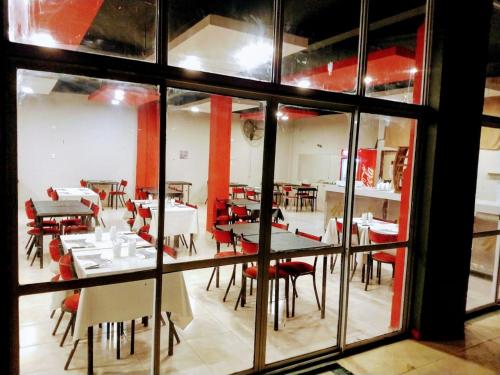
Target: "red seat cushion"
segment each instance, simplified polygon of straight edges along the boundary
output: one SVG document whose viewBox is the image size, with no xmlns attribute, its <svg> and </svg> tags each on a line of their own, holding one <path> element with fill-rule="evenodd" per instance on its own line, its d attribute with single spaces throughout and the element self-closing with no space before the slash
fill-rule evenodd
<svg viewBox="0 0 500 375">
<path fill-rule="evenodd" d="M 79 218 L 73 218 L 69 219 L 65 219 L 61 220 L 61 225 L 65 226 L 76 225 L 80 225 L 82 222 L 83 221 Z"/>
<path fill-rule="evenodd" d="M 248 267 L 244 272 L 248 278 L 249 277 L 255 280 L 257 277 L 257 267 Z M 270 266 L 269 268 L 268 266 L 268 276 L 270 279 L 275 278 L 275 268 L 274 266 Z M 279 272 L 279 278 L 286 278 L 288 275 L 288 273 L 280 267 Z"/>
<path fill-rule="evenodd" d="M 43 227 L 43 234 L 60 234 L 60 231 L 58 227 Z M 28 232 L 26 232 L 30 235 L 38 235 L 42 234 L 42 230 L 39 228 L 35 228 L 28 230 Z"/>
<path fill-rule="evenodd" d="M 75 226 L 70 226 L 66 227 L 65 232 L 65 234 L 76 233 L 84 233 L 88 232 L 89 228 L 85 225 L 73 225 Z"/>
<path fill-rule="evenodd" d="M 310 273 L 314 271 L 314 266 L 308 263 L 299 261 L 293 261 L 289 262 L 284 262 L 279 265 L 280 269 L 282 268 L 288 273 L 293 275 L 297 275 L 306 273 Z"/>
<path fill-rule="evenodd" d="M 395 256 L 391 254 L 382 252 L 380 252 L 372 255 L 373 260 L 384 263 L 395 263 Z"/>
<path fill-rule="evenodd" d="M 223 252 L 218 253 L 213 257 L 217 258 L 230 257 L 235 256 L 239 256 L 244 254 L 240 252 L 228 251 L 221 251 Z"/>
<path fill-rule="evenodd" d="M 78 308 L 80 294 L 78 293 L 76 293 L 66 298 L 63 303 L 64 308 L 69 312 L 76 313 Z"/>
<path fill-rule="evenodd" d="M 127 224 L 129 224 L 130 226 L 134 226 L 133 225 L 135 221 L 135 219 L 133 218 L 131 218 L 127 220 Z"/>
<path fill-rule="evenodd" d="M 56 220 L 42 220 L 43 226 L 57 226 L 58 224 Z M 27 226 L 34 227 L 35 225 L 35 221 L 30 221 L 27 225 Z"/>
<path fill-rule="evenodd" d="M 163 248 L 164 253 L 165 253 L 174 258 L 177 258 L 177 251 L 173 248 L 165 245 Z"/>
<path fill-rule="evenodd" d="M 120 191 L 110 191 L 109 194 L 112 195 L 124 195 L 127 193 Z"/>
</svg>

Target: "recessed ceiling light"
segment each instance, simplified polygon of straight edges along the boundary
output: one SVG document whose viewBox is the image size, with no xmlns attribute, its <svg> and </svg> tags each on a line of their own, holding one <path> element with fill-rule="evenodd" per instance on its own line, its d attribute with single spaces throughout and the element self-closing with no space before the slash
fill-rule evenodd
<svg viewBox="0 0 500 375">
<path fill-rule="evenodd" d="M 235 53 L 234 57 L 240 66 L 247 70 L 251 70 L 261 65 L 268 63 L 272 60 L 273 52 L 273 46 L 269 42 L 261 41 L 257 41 L 259 42 L 250 43 L 242 48 L 237 52 Z"/>
<path fill-rule="evenodd" d="M 197 56 L 189 55 L 184 58 L 179 64 L 180 67 L 191 70 L 202 70 L 202 66 L 201 61 Z"/>
<path fill-rule="evenodd" d="M 122 89 L 118 89 L 116 90 L 115 90 L 114 94 L 114 98 L 117 100 L 123 100 L 124 98 L 124 91 Z"/>
<path fill-rule="evenodd" d="M 21 92 L 22 92 L 26 94 L 33 94 L 34 92 L 32 88 L 30 87 L 24 86 L 22 87 L 21 88 Z"/>
<path fill-rule="evenodd" d="M 190 108 L 191 112 L 198 113 L 200 110 L 198 107 L 194 106 L 193 106 Z"/>
<path fill-rule="evenodd" d="M 113 99 L 111 102 L 111 104 L 115 105 L 119 105 L 120 103 L 120 101 L 116 99 Z"/>
</svg>

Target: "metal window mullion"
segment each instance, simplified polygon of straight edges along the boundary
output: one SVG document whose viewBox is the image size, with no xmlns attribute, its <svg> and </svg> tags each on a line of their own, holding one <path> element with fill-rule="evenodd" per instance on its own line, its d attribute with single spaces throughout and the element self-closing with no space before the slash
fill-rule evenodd
<svg viewBox="0 0 500 375">
<path fill-rule="evenodd" d="M 274 0 L 273 17 L 273 56 L 272 63 L 271 82 L 277 85 L 279 85 L 281 81 L 281 68 L 283 40 L 284 26 L 284 11 L 283 0 Z"/>
<path fill-rule="evenodd" d="M 430 71 L 431 62 L 432 40 L 431 35 L 433 28 L 434 0 L 427 0 L 426 4 L 425 21 L 425 33 L 424 37 L 425 39 L 424 46 L 422 67 L 423 67 L 422 77 L 421 96 L 421 105 L 427 105 L 429 100 L 429 93 Z"/>
<path fill-rule="evenodd" d="M 360 17 L 358 49 L 358 62 L 357 71 L 356 90 L 356 94 L 360 96 L 364 96 L 366 88 L 364 82 L 364 78 L 366 74 L 367 62 L 367 48 L 368 40 L 369 18 L 369 0 L 361 0 L 360 13 Z"/>
<path fill-rule="evenodd" d="M 359 132 L 360 112 L 358 108 L 351 117 L 351 128 L 349 146 L 349 153 L 347 169 L 347 181 L 345 194 L 344 213 L 342 236 L 342 244 L 345 250 L 342 260 L 340 300 L 339 299 L 340 308 L 338 338 L 338 344 L 341 350 L 345 350 L 346 342 L 348 311 L 350 263 L 349 261 L 351 252 L 351 238 L 352 232 L 350 229 L 352 225 L 353 210 L 354 204 L 356 168 L 357 163 L 356 161 Z"/>
<path fill-rule="evenodd" d="M 156 36 L 156 63 L 161 66 L 166 67 L 168 64 L 168 10 L 169 0 L 157 0 L 157 10 L 156 15 L 157 19 Z"/>
<path fill-rule="evenodd" d="M 165 205 L 165 148 L 166 141 L 167 87 L 163 81 L 160 85 L 160 105 L 159 114 L 160 118 L 159 137 L 159 155 L 158 188 L 159 192 L 158 197 L 158 228 L 156 245 L 157 249 L 156 279 L 155 292 L 154 317 L 153 364 L 153 374 L 160 375 L 161 326 L 162 283 L 163 275 L 163 248 Z"/>
</svg>

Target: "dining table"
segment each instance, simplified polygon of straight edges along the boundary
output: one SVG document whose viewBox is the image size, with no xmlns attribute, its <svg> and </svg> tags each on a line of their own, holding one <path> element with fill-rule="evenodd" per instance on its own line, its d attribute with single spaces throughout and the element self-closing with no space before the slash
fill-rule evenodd
<svg viewBox="0 0 500 375">
<path fill-rule="evenodd" d="M 81 217 L 86 223 L 93 215 L 93 211 L 78 200 L 59 200 L 55 201 L 33 201 L 36 216 L 35 219 L 35 227 L 42 228 L 44 218 L 71 217 Z M 40 257 L 40 268 L 43 268 L 43 234 L 36 236 L 37 255 Z"/>
<path fill-rule="evenodd" d="M 98 216 L 101 217 L 102 207 L 101 201 L 99 195 L 94 191 L 88 188 L 78 187 L 56 187 L 52 189 L 54 189 L 57 193 L 60 201 L 69 200 L 79 201 L 83 198 L 90 201 L 95 204 L 99 207 L 99 212 Z"/>
<path fill-rule="evenodd" d="M 190 191 L 192 184 L 191 182 L 178 180 L 167 180 L 165 182 L 168 188 L 173 188 L 173 190 L 178 190 L 174 188 L 179 185 L 183 194 L 183 199 L 184 197 L 184 191 L 186 186 L 187 188 L 187 198 L 186 202 L 190 202 Z"/>
<path fill-rule="evenodd" d="M 120 181 L 119 180 L 107 179 L 89 179 L 85 180 L 87 184 L 87 187 L 92 188 L 96 186 L 102 186 L 109 187 L 108 192 L 108 206 L 112 207 L 113 206 L 113 202 L 112 200 L 114 199 L 112 194 L 109 194 L 109 192 L 117 190 L 120 183 Z"/>
<path fill-rule="evenodd" d="M 73 352 L 76 348 L 79 341 L 87 335 L 88 339 L 88 371 L 91 375 L 93 368 L 93 327 L 103 322 L 122 322 L 152 315 L 154 310 L 154 300 L 155 280 L 142 280 L 123 283 L 84 288 L 80 292 L 80 297 L 75 322 L 73 338 Z M 156 260 L 157 250 L 150 244 L 132 232 L 116 232 L 116 239 L 121 239 L 122 243 L 119 255 L 114 252 L 111 234 L 107 232 L 98 239 L 95 233 L 91 233 L 61 236 L 61 241 L 64 253 L 72 253 L 77 278 L 86 278 L 133 272 L 149 269 L 156 267 Z M 193 320 L 193 316 L 190 299 L 182 272 L 163 274 L 162 285 L 161 312 L 167 312 L 169 324 L 174 324 L 183 329 Z M 173 355 L 173 344 L 174 326 L 169 328 L 169 355 Z M 136 241 L 135 254 L 130 254 L 128 242 L 132 240 Z M 119 347 L 119 335 L 117 335 L 117 347 Z"/>
</svg>

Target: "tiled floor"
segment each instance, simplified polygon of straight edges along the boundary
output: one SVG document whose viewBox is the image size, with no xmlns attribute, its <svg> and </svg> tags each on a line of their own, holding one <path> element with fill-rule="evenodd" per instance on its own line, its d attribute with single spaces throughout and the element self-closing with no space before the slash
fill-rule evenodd
<svg viewBox="0 0 500 375">
<path fill-rule="evenodd" d="M 438 343 L 421 341 L 406 340 L 342 359 L 338 363 L 356 375 L 375 375 L 379 374 L 388 375 L 396 374 L 419 375 L 439 375 L 443 374 L 466 375 L 491 375 L 500 373 L 500 311 L 471 320 L 467 322 L 465 328 L 465 340 Z"/>
<path fill-rule="evenodd" d="M 184 272 L 194 315 L 194 321 L 184 330 L 178 329 L 181 342 L 175 346 L 174 356 L 167 357 L 167 327 L 161 329 L 161 367 L 163 373 L 194 374 L 223 374 L 246 369 L 252 366 L 255 308 L 255 295 L 248 297 L 247 306 L 233 310 L 239 289 L 239 275 L 224 304 L 222 298 L 231 270 L 229 266 L 221 268 L 221 287 L 204 290 L 212 269 L 201 269 Z M 335 345 L 337 332 L 340 270 L 338 264 L 332 274 L 328 274 L 327 285 L 326 319 L 320 319 L 313 292 L 311 278 L 299 278 L 296 316 L 288 319 L 278 332 L 268 324 L 267 361 L 272 362 Z M 63 320 L 57 336 L 50 335 L 56 320 L 49 319 L 48 302 L 50 297 L 45 294 L 23 297 L 20 302 L 20 339 L 21 369 L 23 374 L 86 374 L 86 340 L 81 342 L 68 371 L 63 370 L 64 363 L 71 348 L 71 339 L 61 348 L 59 342 L 67 322 Z M 392 296 L 392 285 L 390 266 L 383 270 L 381 286 L 373 283 L 366 292 L 360 280 L 360 266 L 350 285 L 347 338 L 349 343 L 391 332 L 389 325 Z M 122 339 L 122 359 L 115 360 L 115 339 L 107 340 L 101 330 L 95 328 L 94 363 L 96 374 L 128 373 L 133 374 L 147 373 L 151 365 L 151 347 L 152 329 L 137 323 L 136 354 L 129 355 L 130 336 L 129 323 L 125 327 L 125 335 Z M 21 283 L 29 283 L 49 280 L 52 274 L 48 265 L 50 261 L 46 248 L 44 256 L 46 267 L 40 269 L 37 263 L 31 268 L 25 257 L 24 245 L 27 241 L 24 211 L 20 211 L 19 239 L 20 243 L 19 258 Z M 297 228 L 318 235 L 322 234 L 323 222 L 323 213 L 285 211 L 285 218 L 290 224 L 290 230 Z M 204 235 L 205 207 L 199 207 L 199 218 L 201 234 L 196 239 L 198 254 L 190 257 L 185 249 L 180 252 L 176 262 L 214 257 L 215 243 L 210 235 Z M 102 214 L 108 229 L 113 224 L 120 230 L 129 230 L 123 218 L 124 209 L 114 210 L 106 208 Z M 322 258 L 318 263 L 317 284 L 321 284 Z M 303 258 L 311 263 L 313 258 Z"/>
</svg>

